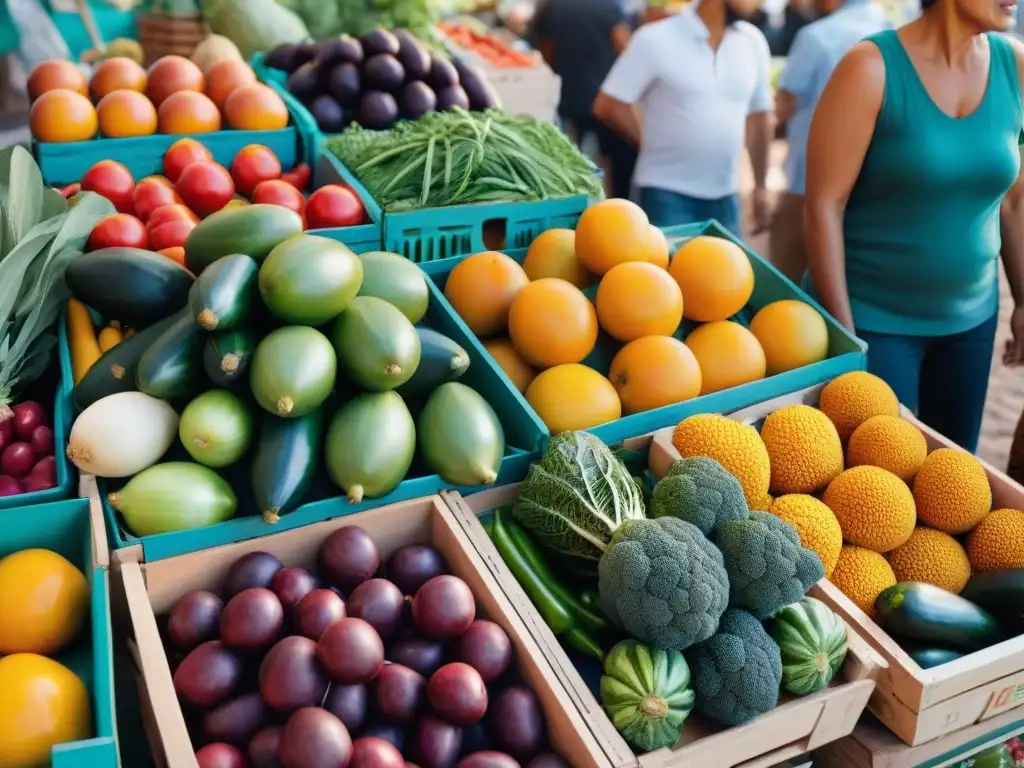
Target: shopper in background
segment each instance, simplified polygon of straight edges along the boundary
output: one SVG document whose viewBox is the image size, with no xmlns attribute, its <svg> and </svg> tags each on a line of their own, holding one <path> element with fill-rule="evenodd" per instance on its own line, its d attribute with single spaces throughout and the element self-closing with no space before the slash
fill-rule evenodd
<svg viewBox="0 0 1024 768">
<path fill-rule="evenodd" d="M 573 138 L 580 143 L 589 134 L 593 134 L 597 140 L 608 176 L 606 187 L 610 196 L 629 198 L 637 151 L 634 147 L 593 117 L 591 107 L 602 83 L 620 52 L 626 48 L 631 36 L 631 28 L 624 0 L 540 0 L 533 19 L 532 35 L 544 59 L 561 79 L 561 93 L 559 112 Z"/>
<path fill-rule="evenodd" d="M 640 202 L 654 225 L 663 226 L 715 219 L 738 236 L 742 236 L 739 163 L 745 140 L 751 156 L 755 180 L 753 203 L 754 232 L 762 230 L 771 222 L 766 183 L 772 129 L 769 49 L 763 34 L 743 19 L 758 11 L 762 0 L 700 0 L 674 16 L 639 28 L 607 77 L 594 104 L 595 115 L 640 149 L 634 181 L 639 190 Z"/>
<path fill-rule="evenodd" d="M 843 56 L 858 42 L 868 36 L 892 27 L 883 8 L 871 0 L 818 0 L 819 11 L 824 17 L 801 29 L 796 35 L 780 79 L 775 99 L 776 118 L 779 125 L 784 126 L 788 143 L 788 155 L 785 169 L 788 188 L 778 203 L 771 231 L 770 253 L 772 262 L 793 281 L 800 282 L 806 269 L 806 254 L 804 244 L 803 219 L 806 148 L 812 114 L 831 73 Z"/>
<path fill-rule="evenodd" d="M 1015 304 L 1004 362 L 1013 366 L 1024 361 L 1024 193 L 1018 144 L 1024 116 L 1021 98 L 1024 45 L 1001 34 L 1013 24 L 1014 0 L 926 0 L 921 17 L 900 29 L 881 32 L 854 46 L 836 67 L 814 113 L 808 145 L 805 202 L 805 228 L 812 285 L 825 308 L 868 343 L 868 369 L 888 382 L 901 400 L 925 422 L 971 452 L 977 446 L 990 369 L 997 318 L 998 259 L 1001 255 Z"/>
</svg>

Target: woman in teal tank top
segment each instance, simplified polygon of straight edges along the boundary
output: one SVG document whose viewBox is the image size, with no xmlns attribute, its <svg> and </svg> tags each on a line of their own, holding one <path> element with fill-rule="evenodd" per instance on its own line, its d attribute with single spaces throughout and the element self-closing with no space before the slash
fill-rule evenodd
<svg viewBox="0 0 1024 768">
<path fill-rule="evenodd" d="M 834 316 L 868 342 L 868 369 L 888 381 L 904 404 L 916 411 L 923 421 L 972 452 L 976 448 L 988 382 L 998 307 L 998 260 L 1001 255 L 1017 306 L 1006 361 L 1012 365 L 1024 360 L 1024 193 L 1018 144 L 1024 122 L 1020 82 L 1024 63 L 1024 45 L 995 33 L 1010 28 L 1015 0 L 930 0 L 919 19 L 898 30 L 878 33 L 855 46 L 836 68 L 817 107 L 809 136 L 805 206 L 805 232 L 813 291 Z"/>
</svg>

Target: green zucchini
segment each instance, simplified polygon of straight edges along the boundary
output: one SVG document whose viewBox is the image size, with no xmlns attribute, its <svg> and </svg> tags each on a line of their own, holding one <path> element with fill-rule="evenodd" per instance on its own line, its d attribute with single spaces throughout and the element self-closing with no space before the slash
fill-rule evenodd
<svg viewBox="0 0 1024 768">
<path fill-rule="evenodd" d="M 420 361 L 411 378 L 395 390 L 404 398 L 408 399 L 426 395 L 442 384 L 456 380 L 462 376 L 470 365 L 470 359 L 466 351 L 458 344 L 446 336 L 431 329 L 423 327 L 416 327 L 421 349 Z"/>
<path fill-rule="evenodd" d="M 205 337 L 201 329 L 196 325 L 190 312 L 184 312 L 165 332 L 160 335 L 141 357 L 136 374 L 136 384 L 139 390 L 153 397 L 168 399 L 193 395 L 200 388 L 202 379 L 202 349 Z"/>
<path fill-rule="evenodd" d="M 224 257 L 210 265 L 194 282 L 189 292 L 189 306 L 197 325 L 207 331 L 229 331 L 240 327 L 248 318 L 257 291 L 258 267 L 252 258 L 244 254 L 233 254 Z"/>
<path fill-rule="evenodd" d="M 942 665 L 963 657 L 964 653 L 941 648 L 921 648 L 909 650 L 908 654 L 921 668 L 926 669 Z"/>
<path fill-rule="evenodd" d="M 194 281 L 192 274 L 182 266 L 160 254 L 135 248 L 111 247 L 84 254 L 70 261 L 65 272 L 66 283 L 73 296 L 104 316 L 138 329 L 145 327 L 169 316 L 186 306 L 190 289 Z"/>
<path fill-rule="evenodd" d="M 266 522 L 275 524 L 282 515 L 295 508 L 309 488 L 320 464 L 324 417 L 322 409 L 317 409 L 301 417 L 286 419 L 267 414 L 263 416 L 253 464 L 252 485 L 257 506 Z"/>
<path fill-rule="evenodd" d="M 206 374 L 214 384 L 228 387 L 244 379 L 257 343 L 257 335 L 251 330 L 244 329 L 211 334 L 207 337 L 203 352 L 203 364 Z"/>
<path fill-rule="evenodd" d="M 206 218 L 190 232 L 185 244 L 186 262 L 189 269 L 197 276 L 222 257 L 236 253 L 245 253 L 261 264 L 273 248 L 285 240 L 304 231 L 302 217 L 293 211 L 282 206 L 263 204 L 250 205 L 224 209 Z"/>
<path fill-rule="evenodd" d="M 883 590 L 875 602 L 876 618 L 881 627 L 899 641 L 928 644 L 971 652 L 994 644 L 1002 640 L 1002 633 L 994 618 L 986 611 L 965 599 L 933 585 L 916 582 L 905 582 Z"/>
<path fill-rule="evenodd" d="M 141 357 L 160 335 L 186 314 L 188 310 L 180 310 L 180 312 L 126 338 L 103 354 L 75 386 L 73 392 L 73 399 L 76 409 L 80 412 L 97 401 L 112 394 L 136 390 L 136 373 Z"/>
<path fill-rule="evenodd" d="M 1024 569 L 977 573 L 972 576 L 960 596 L 974 603 L 994 616 L 1009 636 L 1024 634 Z"/>
</svg>

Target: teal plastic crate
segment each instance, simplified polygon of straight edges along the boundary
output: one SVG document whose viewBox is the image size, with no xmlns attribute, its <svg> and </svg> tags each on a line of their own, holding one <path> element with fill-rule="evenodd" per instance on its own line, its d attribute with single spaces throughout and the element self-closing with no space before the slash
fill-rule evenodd
<svg viewBox="0 0 1024 768">
<path fill-rule="evenodd" d="M 5 521 L 0 542 L 0 558 L 26 548 L 45 548 L 61 554 L 84 572 L 89 584 L 90 609 L 89 620 L 76 644 L 54 658 L 80 676 L 91 695 L 94 738 L 55 746 L 51 753 L 51 768 L 118 768 L 118 757 L 113 689 L 113 667 L 108 576 L 106 569 L 94 564 L 89 500 L 74 499 L 24 508 L 21 513 Z"/>
<path fill-rule="evenodd" d="M 199 529 L 139 537 L 132 536 L 122 524 L 118 514 L 107 502 L 107 494 L 124 483 L 100 480 L 99 484 L 111 547 L 117 549 L 141 544 L 145 563 L 190 552 L 254 538 L 414 498 L 430 495 L 452 487 L 436 474 L 418 473 L 414 462 L 412 475 L 389 495 L 352 505 L 325 476 L 318 478 L 308 497 L 310 501 L 282 517 L 277 524 L 268 524 L 257 514 L 248 489 L 249 460 L 246 456 L 238 470 L 239 481 L 233 483 L 239 496 L 239 515 L 232 520 Z M 471 366 L 460 380 L 474 388 L 491 404 L 510 402 L 507 390 L 511 385 L 492 359 L 476 345 L 448 302 L 429 279 L 430 302 L 425 324 L 451 338 L 470 354 Z M 520 410 L 496 409 L 503 425 L 507 447 L 495 486 L 522 481 L 536 455 L 531 447 L 540 443 L 542 425 L 523 406 Z M 478 486 L 474 488 L 455 488 L 465 493 L 481 490 L 488 486 Z"/>
<path fill-rule="evenodd" d="M 610 445 L 673 425 L 692 414 L 728 412 L 830 380 L 844 373 L 866 369 L 866 344 L 852 335 L 802 290 L 715 221 L 663 228 L 673 252 L 686 241 L 698 235 L 709 235 L 729 240 L 740 246 L 748 256 L 754 271 L 755 287 L 749 304 L 734 320 L 747 325 L 758 309 L 779 299 L 799 299 L 815 307 L 825 319 L 829 334 L 829 356 L 821 362 L 676 404 L 620 418 L 588 430 Z M 489 401 L 499 414 L 517 414 L 526 410 L 541 433 L 530 449 L 543 451 L 550 434 L 523 396 L 508 380 L 503 399 Z M 621 346 L 602 333 L 594 352 L 583 362 L 604 374 L 608 371 L 612 358 Z M 423 269 L 442 291 L 452 269 L 462 257 L 424 264 Z M 457 319 L 464 336 L 470 337 L 475 353 L 493 360 L 462 320 Z M 525 259 L 526 249 L 508 251 L 508 255 L 521 263 Z M 689 328 L 685 322 L 679 334 L 687 333 Z"/>
</svg>

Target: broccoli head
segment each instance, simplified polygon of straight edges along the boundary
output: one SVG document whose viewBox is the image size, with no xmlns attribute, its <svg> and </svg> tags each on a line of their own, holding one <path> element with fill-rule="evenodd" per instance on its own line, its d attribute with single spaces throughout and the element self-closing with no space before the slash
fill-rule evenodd
<svg viewBox="0 0 1024 768">
<path fill-rule="evenodd" d="M 675 517 L 695 525 L 707 536 L 719 525 L 732 520 L 746 520 L 749 515 L 742 484 L 716 460 L 706 457 L 693 457 L 675 461 L 653 490 L 651 498 L 651 516 L 656 518 L 665 517 Z"/>
<path fill-rule="evenodd" d="M 721 553 L 693 524 L 671 517 L 656 519 L 632 519 L 621 523 L 598 565 L 600 604 L 606 615 L 635 639 L 655 648 L 670 650 L 682 650 L 713 635 L 728 604 L 729 585 Z"/>
<path fill-rule="evenodd" d="M 767 512 L 750 511 L 749 519 L 725 523 L 714 531 L 713 540 L 721 551 L 731 587 L 729 605 L 733 608 L 742 608 L 762 620 L 774 615 L 782 608 L 803 598 L 812 585 L 824 577 L 824 570 L 818 555 L 802 546 L 796 528 Z"/>
<path fill-rule="evenodd" d="M 742 610 L 728 609 L 722 617 L 717 633 L 710 639 L 692 648 L 687 654 L 696 698 L 696 709 L 708 718 L 728 726 L 740 725 L 775 707 L 778 701 L 782 675 L 781 650 L 755 617 Z"/>
</svg>

